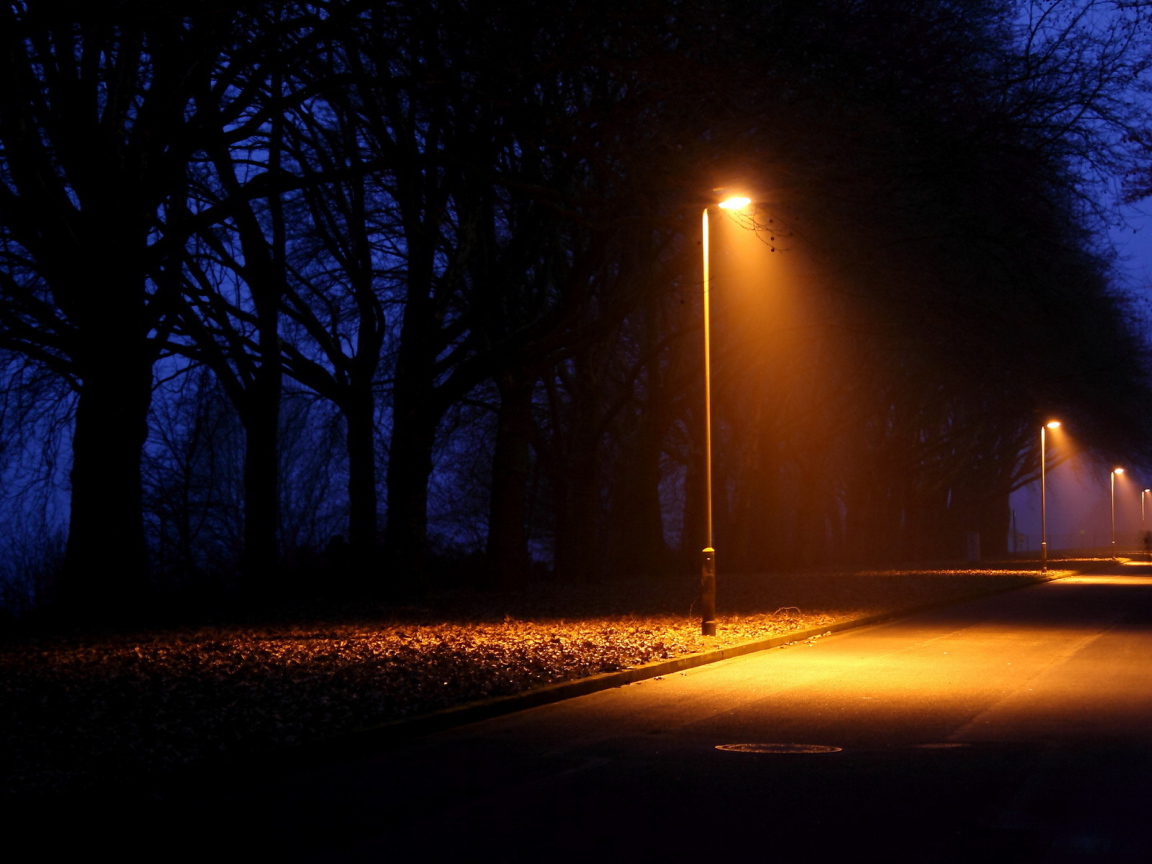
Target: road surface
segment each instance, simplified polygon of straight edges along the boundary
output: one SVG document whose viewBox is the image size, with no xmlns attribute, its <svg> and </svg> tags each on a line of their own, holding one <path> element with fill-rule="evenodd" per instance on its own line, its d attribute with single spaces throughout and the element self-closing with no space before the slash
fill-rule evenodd
<svg viewBox="0 0 1152 864">
<path fill-rule="evenodd" d="M 1066 579 L 727 661 L 431 735 L 405 744 L 297 765 L 200 797 L 168 834 L 225 847 L 240 860 L 320 862 L 741 860 L 822 861 L 849 856 L 867 861 L 1152 862 L 1152 566 L 1127 564 L 1103 573 Z"/>
</svg>

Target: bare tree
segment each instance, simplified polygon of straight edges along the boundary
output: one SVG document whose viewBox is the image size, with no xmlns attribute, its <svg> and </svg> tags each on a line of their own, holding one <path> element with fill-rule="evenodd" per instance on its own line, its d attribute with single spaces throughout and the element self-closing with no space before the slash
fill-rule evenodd
<svg viewBox="0 0 1152 864">
<path fill-rule="evenodd" d="M 77 394 L 72 446 L 71 499 L 64 592 L 115 610 L 137 601 L 146 587 L 146 562 L 141 510 L 140 456 L 146 435 L 157 333 L 167 326 L 173 298 L 155 277 L 182 254 L 184 237 L 165 209 L 183 196 L 184 166 L 201 141 L 191 95 L 210 74 L 228 23 L 199 6 L 143 9 L 141 4 L 5 4 L 0 9 L 1 69 L 6 84 L 0 96 L 0 215 L 5 263 L 0 280 L 0 339 L 7 348 L 28 355 L 65 378 Z"/>
</svg>

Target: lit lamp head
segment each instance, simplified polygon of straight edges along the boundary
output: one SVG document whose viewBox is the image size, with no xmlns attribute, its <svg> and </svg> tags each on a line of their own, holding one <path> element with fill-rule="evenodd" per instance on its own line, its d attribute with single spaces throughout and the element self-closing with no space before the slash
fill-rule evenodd
<svg viewBox="0 0 1152 864">
<path fill-rule="evenodd" d="M 1060 427 L 1061 425 L 1060 421 L 1053 420 L 1045 424 L 1047 428 L 1051 429 L 1055 429 Z"/>
<path fill-rule="evenodd" d="M 1123 474 L 1125 469 L 1121 468 L 1122 467 L 1118 467 L 1113 469 L 1113 474 Z"/>
<path fill-rule="evenodd" d="M 751 203 L 751 199 L 746 197 L 738 196 L 733 196 L 721 202 L 717 205 L 720 209 L 732 209 L 737 210 L 742 209 Z"/>
</svg>

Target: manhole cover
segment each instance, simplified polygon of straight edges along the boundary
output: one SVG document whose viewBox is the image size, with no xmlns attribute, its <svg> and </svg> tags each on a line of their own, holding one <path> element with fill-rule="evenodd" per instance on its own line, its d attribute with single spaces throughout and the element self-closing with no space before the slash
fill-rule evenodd
<svg viewBox="0 0 1152 864">
<path fill-rule="evenodd" d="M 716 749 L 725 751 L 749 753 L 783 754 L 798 753 L 810 754 L 840 752 L 842 748 L 828 745 L 787 743 L 745 743 L 743 744 L 733 744 L 717 745 Z"/>
</svg>

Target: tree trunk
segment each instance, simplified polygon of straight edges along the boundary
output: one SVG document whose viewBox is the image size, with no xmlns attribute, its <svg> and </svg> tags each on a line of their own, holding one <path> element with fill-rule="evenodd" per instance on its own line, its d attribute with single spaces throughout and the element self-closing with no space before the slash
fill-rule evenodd
<svg viewBox="0 0 1152 864">
<path fill-rule="evenodd" d="M 378 500 L 376 481 L 374 416 L 375 404 L 370 387 L 363 387 L 350 394 L 344 411 L 347 427 L 347 443 L 349 466 L 349 511 L 350 573 L 342 575 L 357 589 L 367 587 L 377 562 L 377 534 Z"/>
<path fill-rule="evenodd" d="M 389 592 L 402 596 L 418 595 L 425 589 L 428 570 L 427 533 L 428 484 L 432 471 L 437 420 L 426 407 L 406 404 L 407 400 L 397 398 L 386 479 L 388 502 L 385 529 L 385 546 L 390 574 Z"/>
<path fill-rule="evenodd" d="M 640 420 L 640 428 L 629 444 L 627 458 L 621 460 L 621 469 L 615 473 L 614 515 L 610 527 L 610 546 L 614 551 L 609 566 L 611 577 L 656 577 L 667 568 L 669 556 L 664 536 L 660 498 L 661 460 L 664 424 L 651 404 Z"/>
<path fill-rule="evenodd" d="M 492 585 L 504 588 L 521 586 L 529 580 L 530 558 L 528 548 L 528 488 L 531 466 L 531 438 L 533 433 L 532 396 L 535 382 L 531 377 L 510 372 L 499 376 L 498 385 L 500 396 L 493 462 L 485 568 L 487 581 Z"/>
<path fill-rule="evenodd" d="M 265 360 L 261 365 L 241 411 L 241 417 L 246 434 L 244 469 L 244 548 L 242 568 L 246 589 L 259 595 L 274 588 L 279 563 L 279 419 L 281 396 L 281 377 L 278 363 Z"/>
<path fill-rule="evenodd" d="M 385 526 L 385 550 L 388 561 L 390 592 L 401 596 L 417 595 L 425 591 L 428 573 L 427 533 L 428 484 L 431 476 L 436 433 L 442 413 L 436 395 L 435 359 L 440 337 L 437 315 L 432 296 L 432 274 L 434 270 L 434 253 L 421 224 L 407 229 L 409 267 L 403 319 L 394 375 L 392 430 L 386 479 L 387 507 Z"/>
<path fill-rule="evenodd" d="M 554 410 L 555 440 L 550 460 L 550 482 L 553 492 L 553 567 L 557 580 L 566 584 L 588 582 L 598 575 L 603 556 L 600 533 L 600 494 L 602 474 L 597 457 L 600 447 L 597 419 L 599 415 L 595 395 L 586 392 L 588 377 L 577 377 L 572 405 Z"/>
<path fill-rule="evenodd" d="M 147 432 L 147 415 L 151 399 L 151 355 L 139 333 L 123 326 L 99 334 L 98 344 L 85 353 L 83 381 L 79 392 L 72 446 L 70 524 L 61 584 L 61 602 L 86 614 L 129 614 L 147 600 L 147 558 L 143 527 L 141 481 L 141 455 Z"/>
</svg>

